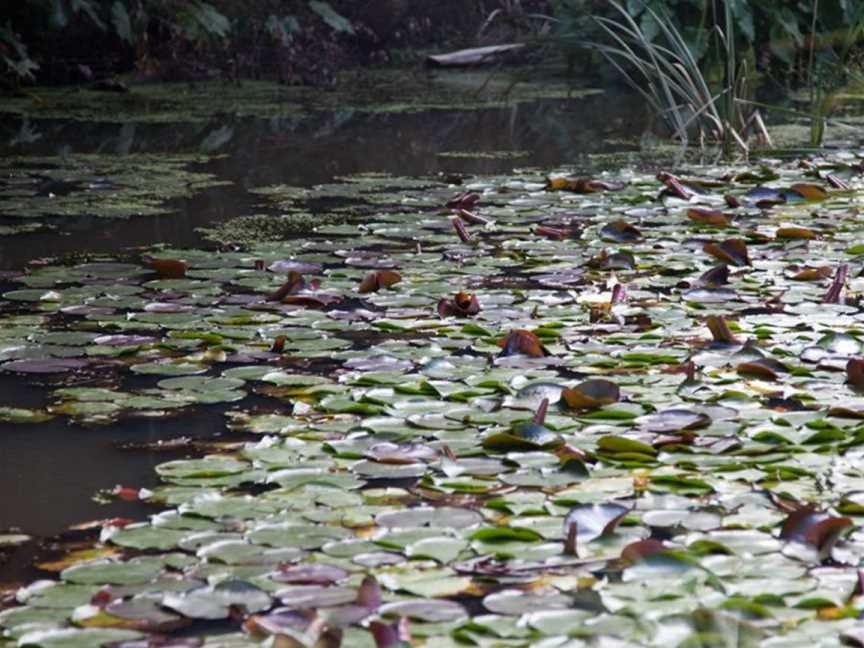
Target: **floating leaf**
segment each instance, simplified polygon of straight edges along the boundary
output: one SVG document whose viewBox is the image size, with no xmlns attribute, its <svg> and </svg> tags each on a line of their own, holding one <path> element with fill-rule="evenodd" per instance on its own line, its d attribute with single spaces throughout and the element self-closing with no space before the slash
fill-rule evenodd
<svg viewBox="0 0 864 648">
<path fill-rule="evenodd" d="M 777 229 L 774 236 L 779 239 L 814 239 L 818 237 L 818 233 L 811 229 L 799 226 L 785 226 Z"/>
<path fill-rule="evenodd" d="M 561 396 L 571 409 L 595 409 L 620 401 L 620 390 L 616 384 L 604 379 L 591 379 L 578 384 L 572 388 L 566 388 L 561 391 Z"/>
<path fill-rule="evenodd" d="M 789 189 L 799 194 L 809 201 L 818 201 L 825 200 L 829 195 L 825 189 L 818 185 L 810 183 L 795 183 Z"/>
<path fill-rule="evenodd" d="M 790 373 L 784 364 L 772 358 L 760 358 L 750 361 L 742 362 L 737 365 L 736 370 L 739 374 L 757 377 L 768 380 L 778 380 L 781 374 Z"/>
<path fill-rule="evenodd" d="M 187 266 L 185 262 L 174 259 L 158 259 L 154 258 L 149 260 L 149 265 L 160 279 L 181 279 L 185 277 L 187 272 Z"/>
<path fill-rule="evenodd" d="M 722 316 L 711 315 L 706 320 L 706 324 L 710 331 L 715 342 L 725 344 L 736 344 L 737 340 L 729 328 L 728 324 Z"/>
<path fill-rule="evenodd" d="M 689 219 L 699 224 L 721 227 L 727 227 L 731 224 L 729 219 L 722 211 L 715 209 L 711 209 L 696 207 L 692 207 L 687 210 L 687 215 Z"/>
<path fill-rule="evenodd" d="M 548 354 L 537 335 L 530 331 L 522 329 L 515 329 L 502 338 L 497 341 L 497 345 L 502 348 L 500 356 L 503 357 L 519 354 L 526 355 L 532 357 L 544 357 Z"/>
<path fill-rule="evenodd" d="M 632 509 L 615 503 L 606 503 L 602 504 L 585 504 L 574 507 L 567 513 L 564 519 L 564 531 L 565 537 L 570 533 L 570 529 L 575 527 L 576 540 L 580 543 L 588 543 L 595 539 L 612 533 L 623 518 Z"/>
<path fill-rule="evenodd" d="M 229 617 L 232 607 L 237 607 L 249 613 L 259 612 L 268 609 L 272 606 L 272 600 L 269 594 L 248 582 L 236 580 L 225 580 L 216 585 L 194 589 L 181 593 L 167 592 L 162 599 L 162 605 L 187 617 L 195 619 L 223 619 Z"/>
<path fill-rule="evenodd" d="M 458 621 L 467 617 L 467 613 L 462 605 L 452 601 L 441 599 L 416 599 L 412 600 L 400 601 L 384 604 L 379 609 L 379 615 L 386 616 L 406 617 L 414 620 L 432 623 L 442 623 Z"/>
<path fill-rule="evenodd" d="M 639 229 L 625 221 L 618 219 L 604 226 L 600 231 L 600 239 L 613 242 L 634 242 L 642 239 L 642 234 Z"/>
<path fill-rule="evenodd" d="M 860 358 L 850 358 L 846 365 L 846 382 L 855 388 L 860 390 L 864 390 L 864 359 Z"/>
<path fill-rule="evenodd" d="M 339 567 L 323 564 L 310 564 L 306 565 L 286 566 L 270 577 L 275 582 L 309 585 L 329 585 L 334 584 L 347 578 L 350 574 Z"/>
<path fill-rule="evenodd" d="M 531 421 L 517 423 L 509 431 L 492 433 L 483 439 L 483 447 L 488 450 L 500 451 L 551 449 L 559 446 L 565 443 L 560 435 L 537 423 Z"/>
<path fill-rule="evenodd" d="M 850 517 L 842 516 L 835 516 L 823 511 L 819 511 L 811 507 L 805 507 L 795 511 L 791 512 L 784 521 L 780 533 L 781 539 L 788 541 L 802 543 L 816 548 L 823 557 L 829 555 L 834 545 L 840 537 L 853 523 Z"/>
<path fill-rule="evenodd" d="M 842 263 L 837 269 L 834 279 L 831 286 L 823 298 L 823 303 L 842 303 L 842 292 L 845 286 L 848 270 L 848 265 Z"/>
<path fill-rule="evenodd" d="M 397 272 L 389 270 L 379 270 L 368 274 L 363 280 L 358 288 L 358 293 L 365 293 L 376 292 L 382 289 L 389 288 L 397 283 L 401 280 L 401 275 Z"/>
<path fill-rule="evenodd" d="M 447 208 L 454 209 L 473 209 L 476 204 L 480 201 L 480 195 L 475 192 L 467 191 L 459 194 L 448 200 L 445 205 Z"/>
<path fill-rule="evenodd" d="M 475 315 L 480 312 L 480 306 L 478 301 L 476 295 L 462 292 L 458 292 L 452 299 L 441 299 L 437 305 L 437 312 L 442 317 L 448 317 L 452 316 L 459 317 L 466 317 Z"/>
<path fill-rule="evenodd" d="M 705 252 L 718 259 L 724 263 L 736 266 L 746 266 L 750 265 L 750 261 L 746 244 L 742 239 L 728 239 L 718 244 L 713 242 L 707 244 L 702 248 Z"/>
<path fill-rule="evenodd" d="M 712 422 L 711 417 L 704 413 L 683 409 L 668 409 L 637 418 L 636 422 L 647 431 L 654 432 L 673 432 L 683 430 L 693 430 L 709 426 Z"/>
<path fill-rule="evenodd" d="M 579 194 L 587 194 L 608 191 L 618 191 L 624 188 L 624 184 L 596 180 L 585 177 L 568 177 L 558 176 L 547 179 L 546 186 L 546 191 L 567 191 Z"/>
<path fill-rule="evenodd" d="M 819 267 L 809 267 L 801 270 L 792 275 L 791 279 L 798 281 L 816 281 L 829 278 L 832 274 L 832 269 L 828 266 L 821 266 Z"/>
</svg>

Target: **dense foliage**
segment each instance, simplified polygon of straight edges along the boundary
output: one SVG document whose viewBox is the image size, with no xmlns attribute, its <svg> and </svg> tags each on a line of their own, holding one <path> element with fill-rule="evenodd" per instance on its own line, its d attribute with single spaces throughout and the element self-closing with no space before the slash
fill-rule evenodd
<svg viewBox="0 0 864 648">
<path fill-rule="evenodd" d="M 853 0 L 835 0 L 788 2 L 765 2 L 758 0 L 729 0 L 728 4 L 734 18 L 735 37 L 740 51 L 748 51 L 762 69 L 784 74 L 799 72 L 805 68 L 809 59 L 811 43 L 821 56 L 839 58 L 847 57 L 864 32 L 864 5 Z M 622 4 L 652 41 L 663 34 L 657 16 L 664 16 L 684 37 L 696 58 L 705 64 L 722 63 L 723 50 L 713 46 L 711 35 L 717 28 L 725 29 L 725 4 L 719 0 L 628 0 Z M 554 14 L 557 19 L 556 37 L 573 47 L 597 36 L 596 24 L 591 17 L 598 12 L 608 14 L 609 3 L 592 0 L 557 0 L 554 4 Z"/>
</svg>

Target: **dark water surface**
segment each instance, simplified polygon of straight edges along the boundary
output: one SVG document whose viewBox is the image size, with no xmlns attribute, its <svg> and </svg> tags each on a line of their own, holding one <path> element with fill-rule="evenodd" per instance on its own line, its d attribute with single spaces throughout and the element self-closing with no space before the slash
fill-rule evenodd
<svg viewBox="0 0 864 648">
<path fill-rule="evenodd" d="M 0 155 L 54 155 L 66 153 L 195 152 L 224 140 L 213 152 L 223 155 L 205 167 L 232 184 L 203 191 L 194 198 L 176 203 L 176 212 L 166 216 L 119 219 L 76 219 L 53 232 L 0 237 L 0 270 L 20 270 L 34 258 L 93 252 L 117 252 L 129 247 L 164 242 L 179 246 L 196 246 L 204 243 L 195 228 L 250 212 L 252 201 L 248 188 L 279 183 L 309 185 L 331 181 L 336 176 L 372 171 L 404 176 L 505 173 L 516 167 L 584 164 L 586 154 L 626 149 L 606 139 L 638 136 L 644 126 L 643 107 L 629 98 L 601 94 L 579 99 L 538 101 L 493 109 L 387 113 L 351 111 L 319 113 L 300 121 L 225 118 L 206 124 L 99 124 L 57 121 L 24 122 L 7 118 L 0 122 Z M 154 420 L 134 419 L 106 426 L 85 428 L 59 418 L 40 425 L 0 424 L 0 531 L 13 528 L 40 537 L 56 535 L 74 523 L 109 517 L 144 517 L 149 510 L 142 504 L 125 502 L 97 503 L 94 493 L 120 485 L 142 487 L 156 485 L 155 465 L 196 452 L 188 448 L 173 452 L 121 449 L 122 444 L 150 444 L 179 437 L 211 438 L 224 432 L 223 406 L 201 407 L 176 418 Z M 45 389 L 19 376 L 0 374 L 0 406 L 43 407 Z M 0 563 L 0 582 L 17 578 L 38 549 L 34 544 L 17 549 L 5 566 Z M 440 155 L 455 152 L 501 152 L 521 152 L 508 158 Z M 25 128 L 39 136 L 27 145 L 12 142 Z"/>
</svg>

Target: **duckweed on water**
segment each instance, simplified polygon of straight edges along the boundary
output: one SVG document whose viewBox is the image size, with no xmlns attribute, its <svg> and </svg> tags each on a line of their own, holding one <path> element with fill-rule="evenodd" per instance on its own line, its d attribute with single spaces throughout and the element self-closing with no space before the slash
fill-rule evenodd
<svg viewBox="0 0 864 648">
<path fill-rule="evenodd" d="M 55 381 L 48 413 L 91 424 L 132 415 L 157 416 L 225 402 L 230 431 L 260 436 L 202 457 L 159 464 L 160 487 L 122 493 L 164 507 L 146 521 L 106 520 L 90 554 L 70 554 L 54 576 L 21 587 L 0 615 L 7 643 L 19 646 L 132 645 L 180 630 L 179 645 L 231 646 L 260 645 L 390 646 L 408 633 L 417 646 L 839 646 L 860 640 L 864 437 L 861 362 L 864 328 L 860 297 L 862 155 L 841 154 L 786 163 L 690 169 L 679 175 L 624 172 L 587 178 L 548 177 L 531 170 L 449 186 L 441 184 L 363 192 L 376 183 L 323 186 L 288 198 L 273 189 L 262 191 L 297 208 L 330 192 L 367 214 L 362 223 L 319 223 L 306 235 L 224 251 L 157 248 L 149 261 L 102 259 L 76 265 L 49 264 L 14 278 L 0 309 L 0 370 Z"/>
</svg>

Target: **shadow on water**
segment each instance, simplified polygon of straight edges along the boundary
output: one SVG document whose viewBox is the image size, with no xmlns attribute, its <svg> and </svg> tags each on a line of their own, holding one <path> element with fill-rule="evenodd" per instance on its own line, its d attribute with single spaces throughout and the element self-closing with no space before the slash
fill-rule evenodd
<svg viewBox="0 0 864 648">
<path fill-rule="evenodd" d="M 125 248 L 162 242 L 177 246 L 195 246 L 203 243 L 195 228 L 252 212 L 255 201 L 248 188 L 279 183 L 304 186 L 330 181 L 339 176 L 372 171 L 404 176 L 439 176 L 506 173 L 517 167 L 580 164 L 586 154 L 620 150 L 627 146 L 610 144 L 605 137 L 637 134 L 643 125 L 641 106 L 606 94 L 567 100 L 545 100 L 492 109 L 381 113 L 348 110 L 316 114 L 301 121 L 286 119 L 232 119 L 204 124 L 97 124 L 56 120 L 0 124 L 1 155 L 41 155 L 206 152 L 219 156 L 205 167 L 231 184 L 208 189 L 190 199 L 177 201 L 170 215 L 124 219 L 78 218 L 49 232 L 17 235 L 0 239 L 0 269 L 21 269 L 33 258 L 85 253 L 116 252 Z M 118 485 L 145 487 L 156 485 L 155 465 L 191 453 L 190 448 L 172 453 L 149 450 L 119 450 L 122 443 L 147 444 L 178 437 L 213 438 L 224 431 L 223 407 L 203 407 L 174 419 L 135 419 L 101 427 L 85 428 L 57 419 L 38 425 L 0 424 L 0 531 L 13 528 L 40 537 L 52 536 L 84 520 L 117 517 L 143 518 L 149 510 L 143 504 L 118 501 L 98 504 L 93 494 Z M 18 377 L 0 374 L 0 405 L 43 407 L 46 390 Z M 32 543 L 11 553 L 11 560 L 0 567 L 0 582 L 23 577 L 37 549 Z M 15 135 L 25 129 L 30 134 L 26 146 Z"/>
</svg>

